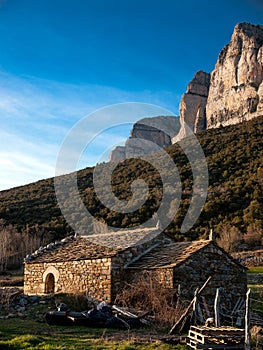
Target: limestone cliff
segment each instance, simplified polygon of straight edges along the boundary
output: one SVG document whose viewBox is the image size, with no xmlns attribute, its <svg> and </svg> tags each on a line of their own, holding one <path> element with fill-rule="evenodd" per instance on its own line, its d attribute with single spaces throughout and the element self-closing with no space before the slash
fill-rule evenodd
<svg viewBox="0 0 263 350">
<path fill-rule="evenodd" d="M 130 138 L 126 141 L 125 146 L 118 146 L 111 152 L 110 161 L 116 161 L 123 160 L 127 158 L 131 158 L 140 155 L 152 153 L 158 151 L 158 146 L 162 148 L 167 147 L 172 144 L 172 137 L 178 132 L 179 128 L 179 118 L 172 116 L 157 116 L 159 117 L 146 118 L 142 119 L 135 123 L 131 131 Z"/>
<path fill-rule="evenodd" d="M 210 74 L 200 71 L 196 73 L 193 79 L 188 85 L 186 93 L 183 95 L 180 104 L 180 117 L 182 125 L 180 132 L 172 141 L 175 143 L 187 135 L 187 129 L 184 123 L 195 133 L 206 129 L 238 123 L 258 116 L 263 115 L 263 26 L 249 24 L 247 23 L 240 23 L 235 26 L 233 34 L 229 43 L 222 49 L 214 69 Z"/>
<path fill-rule="evenodd" d="M 140 153 L 140 149 L 135 147 L 132 141 L 137 138 L 140 138 L 151 141 L 162 147 L 165 147 L 180 140 L 192 131 L 195 133 L 206 129 L 235 124 L 263 115 L 263 26 L 246 23 L 240 23 L 235 26 L 230 42 L 221 51 L 214 69 L 211 73 L 206 73 L 202 71 L 198 71 L 187 87 L 186 93 L 182 97 L 180 104 L 180 114 L 181 128 L 179 134 L 172 120 L 178 121 L 178 118 L 168 117 L 159 117 L 158 125 L 153 126 L 149 120 L 155 120 L 155 118 L 146 118 L 136 123 L 133 128 L 131 134 L 124 147 L 118 147 L 112 152 L 111 160 L 118 160 L 125 159 L 127 155 L 130 156 Z M 162 124 L 167 122 L 169 132 L 165 133 L 157 127 Z M 147 121 L 145 126 L 143 120 Z"/>
<path fill-rule="evenodd" d="M 187 131 L 183 124 L 185 122 L 192 131 L 197 132 L 201 131 L 206 129 L 206 106 L 209 88 L 210 82 L 210 74 L 202 71 L 198 71 L 195 75 L 192 81 L 188 84 L 186 93 L 182 97 L 180 104 L 180 118 L 182 126 L 180 133 L 173 138 L 172 142 L 174 143 L 186 136 L 187 136 Z"/>
<path fill-rule="evenodd" d="M 220 54 L 214 69 L 211 74 L 210 87 L 206 106 L 207 128 L 217 127 L 223 125 L 235 124 L 262 114 L 263 108 L 263 26 L 257 26 L 246 23 L 239 23 L 235 28 L 229 44 L 224 47 Z"/>
</svg>

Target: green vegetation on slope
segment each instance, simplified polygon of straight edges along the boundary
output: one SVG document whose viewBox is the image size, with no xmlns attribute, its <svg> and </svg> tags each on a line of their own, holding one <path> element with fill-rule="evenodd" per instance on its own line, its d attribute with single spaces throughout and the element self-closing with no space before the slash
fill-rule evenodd
<svg viewBox="0 0 263 350">
<path fill-rule="evenodd" d="M 197 222 L 191 230 L 184 235 L 180 234 L 180 226 L 191 202 L 192 190 L 192 178 L 191 167 L 186 157 L 178 145 L 172 145 L 167 150 L 174 161 L 179 171 L 182 184 L 182 197 L 179 209 L 173 221 L 166 230 L 178 240 L 195 239 L 201 236 L 206 238 L 212 226 L 218 234 L 224 225 L 237 228 L 244 234 L 249 226 L 254 225 L 259 229 L 263 229 L 263 118 L 259 117 L 251 121 L 223 128 L 208 130 L 197 135 L 206 156 L 209 172 L 209 188 L 207 201 Z M 152 160 L 149 156 L 149 162 L 133 159 L 125 161 L 119 164 L 113 174 L 112 181 L 112 187 L 115 194 L 120 199 L 130 199 L 132 194 L 130 186 L 135 179 L 144 179 L 149 187 L 149 195 L 145 204 L 133 214 L 120 214 L 109 210 L 100 202 L 95 193 L 92 182 L 93 168 L 84 169 L 78 172 L 78 183 L 81 197 L 88 209 L 93 215 L 112 226 L 131 227 L 150 218 L 160 205 L 162 198 L 162 183 L 159 173 L 150 164 Z M 20 230 L 26 227 L 30 230 L 44 229 L 46 240 L 58 239 L 73 231 L 63 217 L 57 203 L 54 191 L 53 179 L 48 179 L 24 186 L 0 192 L 0 217 L 5 223 L 14 225 Z M 87 231 L 93 231 L 93 222 L 86 223 L 79 215 L 78 208 L 69 205 L 69 209 L 76 220 L 80 222 Z M 172 170 L 168 168 L 163 157 L 156 157 L 160 167 L 165 168 L 168 183 L 172 186 Z M 108 163 L 99 165 L 102 167 L 109 167 Z M 105 190 L 105 199 L 108 195 Z"/>
</svg>

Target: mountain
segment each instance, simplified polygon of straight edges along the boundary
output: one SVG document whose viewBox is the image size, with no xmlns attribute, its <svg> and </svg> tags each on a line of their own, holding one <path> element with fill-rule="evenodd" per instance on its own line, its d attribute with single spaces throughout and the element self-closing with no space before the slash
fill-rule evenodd
<svg viewBox="0 0 263 350">
<path fill-rule="evenodd" d="M 77 172 L 79 193 L 85 206 L 94 217 L 113 227 L 132 227 L 151 218 L 160 206 L 163 196 L 163 184 L 159 172 L 151 164 L 158 162 L 159 167 L 166 175 L 167 187 L 173 188 L 173 170 L 162 155 L 155 153 L 164 147 L 178 169 L 181 182 L 182 194 L 179 208 L 173 220 L 165 231 L 177 240 L 197 239 L 198 237 L 207 238 L 212 227 L 217 235 L 224 229 L 235 228 L 243 234 L 256 230 L 261 233 L 263 229 L 263 70 L 263 27 L 244 23 L 236 25 L 230 42 L 221 52 L 215 67 L 211 74 L 200 71 L 196 73 L 181 100 L 180 109 L 181 131 L 178 117 L 164 116 L 143 119 L 134 125 L 131 134 L 124 147 L 118 147 L 111 155 L 112 162 L 100 164 L 98 170 L 110 172 L 114 161 L 121 160 L 113 171 L 110 189 L 102 187 L 104 191 L 104 199 L 111 198 L 111 189 L 120 201 L 128 201 L 132 196 L 132 184 L 137 179 L 144 180 L 148 185 L 149 194 L 145 203 L 132 213 L 120 213 L 108 209 L 99 199 L 93 185 L 93 168 L 87 168 Z M 58 205 L 54 188 L 54 179 L 50 179 L 0 192 L 0 235 L 4 226 L 12 225 L 9 232 L 13 229 L 26 232 L 26 240 L 28 235 L 41 236 L 41 241 L 49 242 L 73 233 L 72 229 L 65 220 Z M 192 229 L 185 233 L 181 233 L 181 225 L 190 207 L 193 193 L 193 177 L 191 165 L 180 145 L 187 137 L 187 132 L 184 126 L 184 121 L 195 132 L 206 157 L 209 175 L 209 185 L 207 199 L 200 216 Z M 67 201 L 67 209 L 87 233 L 91 233 L 100 228 L 81 216 L 74 201 Z M 136 159 L 136 155 L 145 153 L 145 147 L 135 141 L 143 139 L 151 151 L 144 160 Z"/>
<path fill-rule="evenodd" d="M 179 209 L 173 221 L 166 231 L 179 240 L 190 239 L 207 236 L 211 227 L 215 227 L 215 232 L 219 233 L 223 225 L 230 225 L 238 228 L 241 232 L 245 233 L 249 225 L 254 224 L 263 229 L 263 117 L 258 117 L 250 121 L 230 126 L 211 129 L 201 132 L 197 136 L 205 154 L 209 172 L 209 180 L 208 197 L 198 221 L 192 229 L 185 234 L 180 234 L 180 228 L 190 204 L 193 189 L 191 165 L 178 144 L 174 144 L 168 147 L 167 151 L 172 158 L 179 171 L 182 184 L 182 197 Z M 149 187 L 149 195 L 146 203 L 133 214 L 120 214 L 109 210 L 100 202 L 93 188 L 93 168 L 87 168 L 78 172 L 78 186 L 81 197 L 86 206 L 93 215 L 112 226 L 131 227 L 151 217 L 160 204 L 162 197 L 162 182 L 158 173 L 151 165 L 151 158 L 148 162 L 135 159 L 126 160 L 118 164 L 112 176 L 112 187 L 115 194 L 121 200 L 129 199 L 131 195 L 131 185 L 135 179 L 139 178 L 145 180 Z M 36 231 L 36 226 L 44 232 L 47 242 L 64 236 L 73 232 L 62 215 L 56 200 L 53 179 L 48 179 L 27 185 L 0 192 L 0 219 L 20 229 L 27 227 Z M 149 155 L 157 160 L 168 176 L 172 170 L 163 158 L 155 155 Z M 83 220 L 83 226 L 87 232 L 93 232 L 93 223 L 86 224 Z M 78 218 L 78 209 L 69 203 L 69 210 Z M 110 163 L 100 164 L 100 167 L 110 167 Z M 105 190 L 105 198 L 109 195 Z M 79 221 L 82 225 L 82 217 Z"/>
<path fill-rule="evenodd" d="M 246 23 L 240 23 L 235 26 L 230 42 L 224 47 L 220 53 L 214 69 L 210 74 L 202 71 L 198 71 L 188 85 L 186 91 L 182 96 L 179 109 L 180 113 L 180 119 L 182 126 L 179 133 L 173 126 L 172 117 L 161 117 L 159 126 L 165 123 L 170 123 L 170 133 L 175 133 L 170 142 L 175 143 L 185 137 L 189 132 L 185 126 L 184 123 L 195 133 L 208 129 L 235 124 L 263 115 L 263 26 Z M 141 139 L 145 139 L 155 142 L 155 133 L 150 132 L 147 125 L 143 126 L 144 121 L 149 121 L 143 118 L 135 124 L 131 132 L 131 135 L 124 147 L 118 147 L 112 152 L 111 159 L 115 161 L 125 159 L 126 156 L 137 152 L 136 147 L 132 150 L 133 146 L 131 140 L 136 137 L 138 126 L 141 130 L 140 135 Z M 159 145 L 163 147 L 167 146 L 166 137 L 162 136 L 163 143 Z M 125 151 L 129 148 L 128 152 Z"/>
<path fill-rule="evenodd" d="M 240 23 L 235 26 L 230 42 L 224 47 L 220 53 L 214 69 L 210 74 L 202 72 L 198 72 L 188 86 L 186 94 L 183 95 L 180 105 L 180 117 L 182 121 L 187 123 L 194 132 L 207 129 L 234 124 L 259 116 L 263 114 L 263 26 L 246 23 Z M 183 136 L 184 132 L 182 129 L 181 133 Z"/>
<path fill-rule="evenodd" d="M 188 133 L 184 125 L 185 122 L 189 128 L 195 133 L 199 132 L 207 128 L 206 107 L 208 97 L 209 93 L 210 81 L 210 74 L 202 71 L 198 71 L 195 75 L 191 82 L 188 84 L 186 92 L 182 97 L 180 103 L 180 119 L 182 127 L 178 135 L 176 135 L 172 140 L 173 144 L 185 137 Z"/>
<path fill-rule="evenodd" d="M 235 124 L 242 121 L 251 119 L 263 113 L 263 26 L 256 26 L 246 23 L 241 23 L 236 26 L 229 44 L 224 47 L 220 54 L 214 70 L 211 74 L 210 86 L 209 91 L 206 108 L 207 118 L 207 128 L 217 127 L 221 125 Z"/>
<path fill-rule="evenodd" d="M 111 153 L 110 157 L 110 161 L 119 161 L 139 155 L 147 153 L 147 154 L 156 152 L 158 150 L 158 146 L 162 148 L 169 147 L 172 143 L 172 139 L 176 134 L 176 130 L 178 130 L 178 118 L 171 116 L 159 116 L 155 117 L 149 118 L 144 118 L 140 120 L 134 124 L 129 137 L 125 143 L 125 146 L 117 146 Z M 139 140 L 146 140 L 146 142 L 142 144 L 136 143 L 137 138 Z M 160 131 L 160 125 L 163 128 Z M 151 141 L 148 144 L 147 141 Z"/>
</svg>

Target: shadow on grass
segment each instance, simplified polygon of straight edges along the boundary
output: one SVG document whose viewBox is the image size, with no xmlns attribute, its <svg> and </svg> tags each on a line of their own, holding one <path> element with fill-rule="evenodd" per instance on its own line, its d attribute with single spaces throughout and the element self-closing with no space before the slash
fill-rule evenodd
<svg viewBox="0 0 263 350">
<path fill-rule="evenodd" d="M 109 329 L 94 329 L 83 327 L 74 327 L 48 326 L 47 324 L 28 319 L 11 318 L 6 320 L 1 321 L 0 328 L 0 349 L 3 350 L 86 350 L 101 350 L 105 349 L 114 350 L 164 350 L 179 349 L 184 350 L 188 347 L 165 344 L 155 341 L 139 341 L 135 339 L 133 334 L 128 331 L 123 331 L 125 335 L 122 332 L 122 339 L 118 340 L 118 334 L 120 331 Z M 109 338 L 113 339 L 112 342 Z"/>
</svg>

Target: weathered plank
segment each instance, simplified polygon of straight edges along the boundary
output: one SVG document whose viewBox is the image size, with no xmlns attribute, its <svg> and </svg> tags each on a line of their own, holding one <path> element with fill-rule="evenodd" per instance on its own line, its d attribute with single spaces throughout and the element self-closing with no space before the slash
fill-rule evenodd
<svg viewBox="0 0 263 350">
<path fill-rule="evenodd" d="M 186 310 L 185 311 L 179 319 L 173 326 L 169 332 L 169 334 L 173 334 L 175 330 L 183 321 L 188 314 L 193 305 L 195 301 L 195 297 L 190 303 Z M 203 291 L 206 287 L 210 281 L 212 277 L 213 276 L 209 276 L 208 278 L 199 290 L 197 291 L 196 296 L 199 296 Z"/>
<path fill-rule="evenodd" d="M 244 329 L 238 329 L 230 327 L 210 327 L 212 328 L 207 327 L 199 326 L 201 327 L 195 326 L 191 326 L 188 335 L 187 340 L 187 344 L 193 348 L 196 349 L 244 349 L 245 340 L 245 336 Z"/>
<path fill-rule="evenodd" d="M 220 327 L 220 318 L 219 314 L 220 310 L 219 307 L 220 309 L 220 288 L 217 288 L 216 293 L 216 295 L 214 303 L 215 322 L 215 326 L 218 327 Z"/>
<path fill-rule="evenodd" d="M 198 342 L 194 340 L 187 338 L 187 345 L 194 349 L 212 349 L 210 350 L 219 349 L 227 349 L 225 350 L 238 349 L 243 350 L 244 348 L 244 344 L 229 345 L 229 346 L 225 344 L 220 345 L 216 344 L 201 344 Z"/>
<path fill-rule="evenodd" d="M 247 292 L 246 297 L 246 304 L 245 321 L 245 350 L 249 350 L 251 349 L 250 342 L 250 297 L 251 291 L 250 288 Z"/>
</svg>

